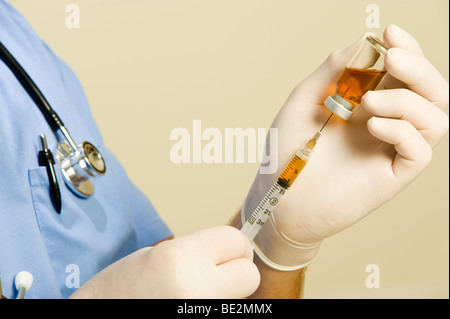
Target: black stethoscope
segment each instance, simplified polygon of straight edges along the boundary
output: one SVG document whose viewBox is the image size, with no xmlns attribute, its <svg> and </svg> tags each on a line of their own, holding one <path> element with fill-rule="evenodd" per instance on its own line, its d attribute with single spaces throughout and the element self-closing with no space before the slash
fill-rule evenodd
<svg viewBox="0 0 450 319">
<path fill-rule="evenodd" d="M 12 72 L 32 99 L 36 104 L 55 133 L 60 141 L 57 145 L 56 150 L 56 159 L 60 166 L 66 185 L 77 195 L 85 198 L 91 196 L 95 190 L 90 178 L 94 177 L 106 174 L 106 166 L 103 158 L 101 154 L 95 146 L 89 142 L 83 141 L 79 146 L 75 143 L 62 121 L 57 114 L 52 108 L 42 93 L 30 77 L 10 52 L 6 48 L 0 41 L 0 58 Z"/>
<path fill-rule="evenodd" d="M 66 185 L 76 194 L 81 197 L 86 198 L 90 196 L 94 193 L 94 186 L 89 178 L 106 174 L 106 166 L 103 158 L 101 154 L 95 146 L 89 142 L 83 141 L 79 146 L 75 143 L 62 121 L 53 109 L 37 86 L 15 58 L 5 47 L 0 41 L 0 58 L 5 64 L 9 68 L 38 107 L 53 130 L 60 141 L 57 145 L 56 150 L 56 157 L 61 169 Z M 25 293 L 30 287 L 33 281 L 33 276 L 28 271 L 21 271 L 15 277 L 15 285 L 18 292 L 17 299 L 23 299 Z M 0 279 L 0 298 L 5 299 L 2 292 Z"/>
</svg>

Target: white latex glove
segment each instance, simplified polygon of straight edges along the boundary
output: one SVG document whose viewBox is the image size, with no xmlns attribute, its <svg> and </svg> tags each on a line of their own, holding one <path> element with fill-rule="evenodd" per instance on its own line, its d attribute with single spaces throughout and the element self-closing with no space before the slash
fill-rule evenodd
<svg viewBox="0 0 450 319">
<path fill-rule="evenodd" d="M 280 203 L 273 215 L 278 229 L 293 241 L 306 244 L 317 243 L 355 223 L 392 198 L 419 175 L 431 160 L 433 148 L 448 130 L 448 117 L 442 109 L 448 105 L 449 95 L 448 83 L 424 56 L 420 47 L 413 37 L 395 25 L 391 25 L 384 31 L 384 39 L 390 48 L 385 58 L 385 63 L 388 74 L 380 85 L 384 90 L 371 91 L 364 95 L 360 108 L 348 122 L 334 115 L 323 132 L 310 161 Z M 273 122 L 272 127 L 278 129 L 279 138 L 278 171 L 272 175 L 258 174 L 250 190 L 245 207 L 247 219 L 265 193 L 275 181 L 297 150 L 313 137 L 331 113 L 323 104 L 326 98 L 334 93 L 336 80 L 362 42 L 360 40 L 348 48 L 335 52 L 313 73 L 297 86 Z M 266 252 L 282 252 L 269 228 L 266 224 L 254 241 L 263 240 Z M 314 257 L 317 248 L 298 251 L 300 263 L 307 262 Z"/>
<path fill-rule="evenodd" d="M 241 298 L 249 296 L 257 289 L 260 279 L 258 268 L 252 263 L 253 253 L 250 242 L 236 229 L 230 226 L 222 226 L 204 230 L 179 238 L 163 242 L 152 248 L 144 248 L 120 260 L 106 268 L 91 279 L 74 293 L 70 298 L 165 298 Z"/>
</svg>

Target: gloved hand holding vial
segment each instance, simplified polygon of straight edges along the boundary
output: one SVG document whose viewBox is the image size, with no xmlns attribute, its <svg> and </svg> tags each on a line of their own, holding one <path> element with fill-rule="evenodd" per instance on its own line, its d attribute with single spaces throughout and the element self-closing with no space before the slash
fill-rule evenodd
<svg viewBox="0 0 450 319">
<path fill-rule="evenodd" d="M 354 107 L 360 104 L 362 96 L 369 90 L 374 90 L 383 78 L 386 73 L 384 66 L 384 55 L 388 49 L 386 45 L 380 40 L 373 36 L 366 36 L 366 40 L 338 78 L 336 85 L 336 92 L 325 101 L 325 105 L 333 112 L 313 138 L 295 155 L 276 182 L 253 212 L 246 224 L 244 219 L 242 232 L 252 241 L 259 230 L 272 213 L 278 203 L 280 198 L 293 183 L 308 162 L 314 148 L 320 136 L 322 131 L 331 118 L 334 113 L 347 120 L 352 116 Z M 240 214 L 245 217 L 244 209 Z"/>
<path fill-rule="evenodd" d="M 253 243 L 255 251 L 261 260 L 271 268 L 283 271 L 299 270 L 309 264 L 316 254 L 323 239 L 333 235 L 352 225 L 392 198 L 420 174 L 430 161 L 433 147 L 448 130 L 448 117 L 443 110 L 448 104 L 448 83 L 425 58 L 419 45 L 413 37 L 397 26 L 392 25 L 384 31 L 384 42 L 372 35 L 366 35 L 349 47 L 332 53 L 318 69 L 296 87 L 270 127 L 279 129 L 278 153 L 269 156 L 278 156 L 280 167 L 274 175 L 258 174 L 243 205 L 238 223 L 244 226 L 242 230 Z M 310 145 L 314 140 L 314 153 L 305 158 L 299 170 L 293 163 L 300 153 Z M 275 185 L 281 194 L 274 203 L 264 196 L 272 191 Z M 282 183 L 286 171 L 297 171 L 290 184 Z"/>
</svg>

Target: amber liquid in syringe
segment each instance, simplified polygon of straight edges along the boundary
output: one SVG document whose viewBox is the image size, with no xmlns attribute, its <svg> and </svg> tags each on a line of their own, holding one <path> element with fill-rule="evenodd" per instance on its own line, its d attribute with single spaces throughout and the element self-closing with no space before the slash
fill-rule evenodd
<svg viewBox="0 0 450 319">
<path fill-rule="evenodd" d="M 261 228 L 275 209 L 278 203 L 281 198 L 294 182 L 295 180 L 306 165 L 321 134 L 318 131 L 313 138 L 301 149 L 296 153 L 277 180 L 272 186 L 260 202 L 246 222 L 244 222 L 241 231 L 248 239 L 253 240 Z"/>
<path fill-rule="evenodd" d="M 367 69 L 346 68 L 340 76 L 337 81 L 337 86 L 336 93 L 355 106 L 360 104 L 362 96 L 369 90 L 374 90 L 380 82 L 386 73 L 386 71 Z"/>
<path fill-rule="evenodd" d="M 283 172 L 278 179 L 278 184 L 286 189 L 290 188 L 296 179 L 307 163 L 309 159 L 302 156 L 302 150 L 294 156 L 290 162 L 286 167 Z M 316 136 L 307 143 L 304 150 L 308 150 L 312 151 L 314 148 L 319 137 L 320 137 L 320 133 L 316 133 Z"/>
<path fill-rule="evenodd" d="M 294 182 L 307 163 L 305 160 L 296 155 L 295 155 L 278 179 L 278 183 L 285 188 L 289 188 Z"/>
</svg>

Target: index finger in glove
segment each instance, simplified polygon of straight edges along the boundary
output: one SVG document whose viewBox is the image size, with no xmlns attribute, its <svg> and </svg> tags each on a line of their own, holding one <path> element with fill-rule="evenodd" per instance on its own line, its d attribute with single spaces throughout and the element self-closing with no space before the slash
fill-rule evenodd
<svg viewBox="0 0 450 319">
<path fill-rule="evenodd" d="M 438 71 L 434 67 L 424 56 L 401 48 L 391 48 L 387 53 L 385 59 L 385 65 L 388 72 L 394 77 L 406 84 L 407 87 L 442 109 L 448 105 L 449 95 L 449 88 L 448 84 Z"/>
</svg>

